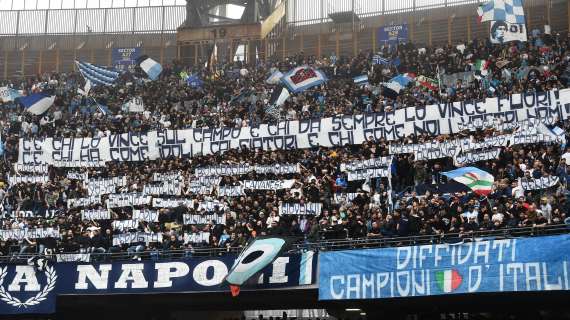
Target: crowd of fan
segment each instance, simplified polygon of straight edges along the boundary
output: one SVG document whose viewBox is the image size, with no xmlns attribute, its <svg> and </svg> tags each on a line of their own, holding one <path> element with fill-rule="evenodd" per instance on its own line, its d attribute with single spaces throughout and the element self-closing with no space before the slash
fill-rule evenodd
<svg viewBox="0 0 570 320">
<path fill-rule="evenodd" d="M 111 240 L 115 233 L 110 220 L 81 221 L 80 209 L 67 209 L 67 199 L 88 196 L 81 182 L 66 179 L 66 169 L 49 167 L 49 183 L 8 185 L 6 180 L 18 158 L 18 139 L 25 137 L 96 137 L 116 133 L 203 127 L 244 126 L 276 120 L 264 112 L 274 87 L 264 81 L 276 69 L 286 71 L 295 66 L 308 64 L 325 72 L 330 79 L 325 85 L 292 96 L 282 107 L 281 118 L 290 120 L 333 115 L 389 111 L 391 108 L 484 98 L 528 91 L 542 91 L 567 87 L 567 70 L 570 59 L 568 37 L 534 34 L 528 42 L 493 45 L 485 41 L 473 41 L 460 50 L 454 46 L 419 48 L 411 44 L 401 45 L 395 50 L 382 49 L 385 58 L 401 61 L 399 65 L 372 65 L 372 52 L 363 52 L 355 57 L 317 57 L 300 54 L 281 61 L 270 61 L 248 66 L 240 62 L 221 64 L 216 68 L 184 67 L 177 63 L 166 66 L 159 80 L 147 81 L 132 74 L 123 74 L 115 86 L 99 86 L 92 89 L 91 99 L 76 93 L 83 80 L 78 73 L 48 74 L 9 85 L 27 92 L 42 90 L 57 93 L 55 104 L 42 116 L 33 116 L 11 102 L 0 107 L 0 122 L 4 153 L 0 162 L 2 172 L 0 194 L 2 212 L 1 229 L 59 227 L 61 239 L 48 238 L 0 241 L 0 253 L 4 255 L 36 252 L 46 250 L 69 253 L 184 249 L 189 251 L 201 247 L 227 248 L 244 246 L 251 237 L 263 235 L 290 235 L 313 242 L 323 238 L 381 238 L 426 235 L 442 236 L 453 233 L 468 235 L 474 231 L 543 226 L 568 222 L 570 203 L 567 194 L 570 152 L 557 145 L 535 144 L 503 148 L 500 158 L 476 163 L 478 167 L 493 174 L 496 180 L 493 193 L 487 197 L 480 197 L 470 192 L 441 195 L 420 191 L 432 184 L 446 182 L 441 172 L 454 168 L 450 158 L 416 162 L 411 155 L 395 156 L 390 190 L 387 178 L 374 178 L 366 188 L 361 181 L 347 181 L 346 175 L 339 170 L 340 163 L 388 155 L 388 142 L 384 141 L 336 148 L 322 148 L 287 151 L 267 151 L 242 149 L 188 159 L 167 159 L 141 163 L 113 162 L 102 168 L 82 168 L 91 177 L 128 176 L 128 185 L 118 192 L 140 191 L 156 172 L 181 172 L 187 182 L 192 180 L 195 167 L 224 163 L 253 163 L 258 164 L 301 163 L 301 173 L 278 175 L 250 173 L 244 176 L 223 177 L 221 185 L 232 185 L 241 180 L 296 179 L 292 189 L 273 191 L 246 191 L 247 195 L 233 198 L 191 194 L 187 185 L 183 191 L 185 197 L 201 201 L 214 200 L 227 204 L 227 209 L 217 208 L 215 214 L 226 215 L 226 225 L 182 225 L 184 213 L 200 213 L 190 206 L 159 210 L 159 223 L 139 222 L 138 231 L 163 233 L 163 243 L 140 243 L 115 247 Z M 441 85 L 439 92 L 412 84 L 394 100 L 381 95 L 377 85 L 400 73 L 408 72 L 437 79 L 438 73 L 450 74 L 472 70 L 476 59 L 490 60 L 488 77 L 468 83 L 458 81 L 452 85 Z M 324 204 L 319 216 L 279 216 L 277 209 L 282 202 L 315 202 Z M 560 184 L 547 190 L 525 192 L 516 182 L 526 174 L 536 177 L 555 175 L 560 177 Z M 145 106 L 144 113 L 128 113 L 122 108 L 123 102 L 141 96 Z M 204 80 L 203 88 L 192 88 L 179 76 L 182 71 L 197 74 Z M 210 232 L 209 243 L 185 243 L 183 233 Z M 113 219 L 126 220 L 132 216 L 132 208 L 112 209 Z M 371 86 L 356 86 L 351 78 L 367 73 Z M 410 142 L 431 141 L 434 137 L 421 136 L 406 138 Z M 107 115 L 91 105 L 94 100 L 109 108 Z M 18 211 L 35 211 L 36 217 L 18 217 Z M 479 131 L 470 134 L 480 138 L 493 132 Z M 561 122 L 557 124 L 568 133 L 570 124 Z M 348 199 L 347 194 L 359 193 L 354 199 Z"/>
</svg>

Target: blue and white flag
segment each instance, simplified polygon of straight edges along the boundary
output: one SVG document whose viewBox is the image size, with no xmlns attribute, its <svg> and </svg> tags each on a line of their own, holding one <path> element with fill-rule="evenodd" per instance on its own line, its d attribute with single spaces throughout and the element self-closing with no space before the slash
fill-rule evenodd
<svg viewBox="0 0 570 320">
<path fill-rule="evenodd" d="M 517 24 L 524 24 L 525 22 L 524 10 L 523 9 L 522 0 L 494 0 L 486 3 L 480 6 L 477 10 L 480 22 L 491 21 L 504 21 L 508 23 Z"/>
<path fill-rule="evenodd" d="M 306 66 L 302 66 L 293 69 L 285 74 L 281 79 L 281 80 L 289 90 L 291 92 L 296 93 L 304 91 L 312 87 L 320 85 L 328 80 L 325 74 L 318 70 L 311 67 Z"/>
<path fill-rule="evenodd" d="M 19 100 L 21 104 L 25 107 L 26 111 L 27 111 L 35 115 L 40 115 L 47 111 L 53 104 L 55 100 L 55 96 L 50 96 L 43 93 L 36 93 L 25 97 L 21 97 Z"/>
<path fill-rule="evenodd" d="M 357 85 L 367 85 L 369 84 L 368 77 L 367 75 L 359 75 L 361 76 L 354 77 L 353 80 L 356 86 Z"/>
<path fill-rule="evenodd" d="M 190 74 L 186 80 L 186 81 L 188 85 L 189 86 L 193 88 L 200 88 L 203 86 L 203 82 L 197 75 L 193 75 L 193 73 L 191 76 Z"/>
<path fill-rule="evenodd" d="M 383 84 L 383 95 L 389 97 L 394 98 L 398 96 L 401 90 L 405 88 L 410 82 L 414 80 L 415 75 L 411 73 L 404 73 L 406 74 L 401 74 L 393 78 L 387 83 Z"/>
<path fill-rule="evenodd" d="M 9 102 L 13 101 L 17 98 L 21 97 L 20 93 L 16 90 L 12 88 L 8 87 L 0 87 L 0 102 Z"/>
<path fill-rule="evenodd" d="M 283 73 L 278 70 L 274 72 L 266 79 L 266 83 L 269 84 L 278 84 L 283 76 Z"/>
<path fill-rule="evenodd" d="M 103 105 L 98 102 L 93 98 L 91 98 L 93 103 L 95 104 L 95 106 L 91 105 L 92 107 L 92 111 L 90 112 L 94 112 L 98 111 L 102 113 L 102 114 L 106 116 L 111 114 L 110 110 L 107 106 Z M 93 111 L 93 107 L 95 107 L 94 109 Z"/>
<path fill-rule="evenodd" d="M 162 66 L 159 63 L 152 59 L 147 56 L 143 56 L 138 59 L 140 68 L 147 74 L 149 79 L 154 80 L 158 79 L 163 70 Z"/>
<path fill-rule="evenodd" d="M 94 65 L 86 62 L 79 61 L 75 61 L 76 64 L 80 72 L 86 81 L 90 81 L 94 85 L 113 85 L 119 76 L 119 73 L 101 66 Z"/>
<path fill-rule="evenodd" d="M 379 55 L 374 55 L 372 59 L 372 63 L 375 64 L 389 65 L 391 62 L 390 60 Z"/>
<path fill-rule="evenodd" d="M 1 133 L 0 136 L 0 155 L 1 157 L 4 153 L 5 147 L 4 149 L 4 144 L 2 140 Z"/>
</svg>

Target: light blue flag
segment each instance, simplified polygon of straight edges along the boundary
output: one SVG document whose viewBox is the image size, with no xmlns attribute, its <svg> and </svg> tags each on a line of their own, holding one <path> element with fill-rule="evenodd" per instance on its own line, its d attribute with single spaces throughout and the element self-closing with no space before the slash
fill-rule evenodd
<svg viewBox="0 0 570 320">
<path fill-rule="evenodd" d="M 3 144 L 1 133 L 0 136 L 0 155 L 1 157 L 4 153 L 4 142 Z"/>
<path fill-rule="evenodd" d="M 140 68 L 147 74 L 149 79 L 154 80 L 158 79 L 163 70 L 162 66 L 159 63 L 152 59 L 147 57 L 143 57 L 140 61 Z"/>
<path fill-rule="evenodd" d="M 81 61 L 75 61 L 78 69 L 87 82 L 88 81 L 94 85 L 113 85 L 119 76 L 119 73 L 101 66 L 96 65 Z"/>
</svg>

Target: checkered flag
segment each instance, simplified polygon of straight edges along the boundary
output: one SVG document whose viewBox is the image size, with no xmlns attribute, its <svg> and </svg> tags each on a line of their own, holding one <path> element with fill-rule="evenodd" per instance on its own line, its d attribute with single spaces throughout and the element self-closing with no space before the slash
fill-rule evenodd
<svg viewBox="0 0 570 320">
<path fill-rule="evenodd" d="M 504 21 L 508 23 L 519 24 L 525 24 L 525 18 L 523 9 L 522 0 L 495 0 L 487 2 L 478 8 L 479 22 L 490 21 Z"/>
</svg>

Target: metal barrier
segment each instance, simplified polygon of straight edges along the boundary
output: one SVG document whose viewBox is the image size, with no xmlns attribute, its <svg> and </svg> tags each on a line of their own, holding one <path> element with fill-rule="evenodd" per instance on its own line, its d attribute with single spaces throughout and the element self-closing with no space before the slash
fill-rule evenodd
<svg viewBox="0 0 570 320">
<path fill-rule="evenodd" d="M 316 242 L 300 241 L 292 246 L 287 253 L 292 253 L 308 251 L 324 251 L 347 250 L 392 247 L 439 244 L 455 244 L 488 239 L 502 239 L 520 237 L 535 237 L 570 233 L 570 225 L 560 224 L 541 227 L 527 227 L 471 232 L 462 234 L 454 233 L 439 235 L 421 235 L 405 237 L 371 237 L 356 239 L 321 240 Z M 229 254 L 238 254 L 243 248 L 239 247 L 221 248 L 216 248 L 196 247 L 198 248 L 175 250 L 151 250 L 135 253 L 122 252 L 106 253 L 90 253 L 90 262 L 101 262 L 135 260 L 174 260 L 192 257 L 214 257 Z M 29 258 L 36 257 L 36 254 L 15 254 L 8 256 L 0 256 L 0 263 L 25 263 Z M 55 260 L 55 255 L 48 255 L 47 257 Z"/>
</svg>

